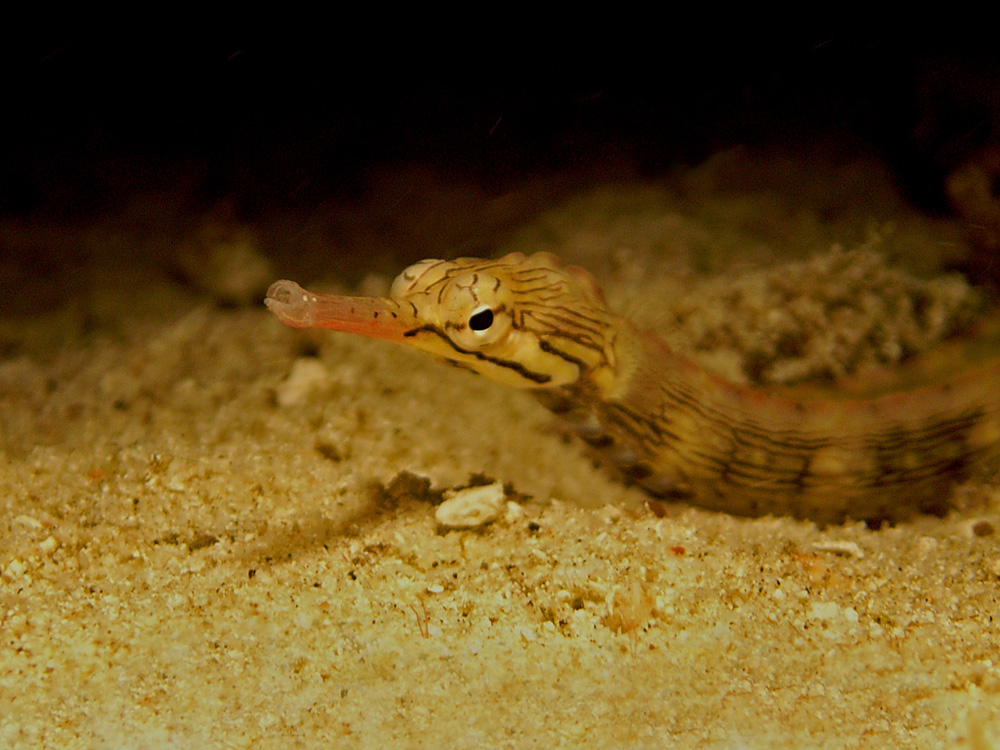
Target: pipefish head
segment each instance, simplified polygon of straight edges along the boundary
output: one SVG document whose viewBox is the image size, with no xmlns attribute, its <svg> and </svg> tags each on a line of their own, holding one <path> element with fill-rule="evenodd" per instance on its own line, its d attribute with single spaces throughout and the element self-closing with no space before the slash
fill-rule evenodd
<svg viewBox="0 0 1000 750">
<path fill-rule="evenodd" d="M 550 253 L 523 254 L 514 253 L 495 260 L 464 258 L 449 261 L 425 260 L 408 267 L 394 281 L 387 298 L 343 297 L 308 293 L 292 281 L 276 282 L 269 291 L 266 304 L 284 323 L 298 327 L 326 327 L 389 340 L 406 345 L 505 384 L 525 388 L 552 388 L 571 384 L 598 369 L 614 365 L 614 321 L 593 278 L 583 269 L 563 265 Z"/>
</svg>

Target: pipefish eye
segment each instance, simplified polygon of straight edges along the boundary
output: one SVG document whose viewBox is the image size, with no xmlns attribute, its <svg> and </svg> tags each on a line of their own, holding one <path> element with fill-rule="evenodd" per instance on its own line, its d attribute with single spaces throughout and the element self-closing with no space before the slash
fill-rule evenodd
<svg viewBox="0 0 1000 750">
<path fill-rule="evenodd" d="M 453 278 L 443 297 L 443 322 L 446 333 L 455 345 L 464 349 L 477 349 L 489 346 L 501 340 L 511 330 L 511 318 L 512 296 L 510 289 L 501 279 L 483 272 L 469 272 Z"/>
<path fill-rule="evenodd" d="M 472 313 L 469 319 L 468 326 L 473 331 L 482 334 L 487 332 L 494 322 L 495 316 L 492 309 L 486 306 L 482 306 Z"/>
</svg>

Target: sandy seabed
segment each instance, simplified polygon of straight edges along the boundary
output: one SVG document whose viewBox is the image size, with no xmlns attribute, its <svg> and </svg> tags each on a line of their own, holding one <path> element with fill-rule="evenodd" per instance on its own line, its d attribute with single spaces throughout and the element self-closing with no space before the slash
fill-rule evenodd
<svg viewBox="0 0 1000 750">
<path fill-rule="evenodd" d="M 879 163 L 866 159 L 832 161 L 737 150 L 655 182 L 622 174 L 597 180 L 542 180 L 501 196 L 417 168 L 373 175 L 369 194 L 312 214 L 250 226 L 214 212 L 176 230 L 183 203 L 142 195 L 120 213 L 68 228 L 13 224 L 0 228 L 8 247 L 38 246 L 76 260 L 47 284 L 18 285 L 16 264 L 9 270 L 0 338 L 0 744 L 11 748 L 308 747 L 594 748 L 715 747 L 992 747 L 1000 743 L 999 483 L 982 480 L 956 488 L 954 512 L 873 530 L 860 523 L 825 528 L 785 518 L 742 519 L 678 504 L 650 507 L 644 494 L 607 476 L 527 393 L 511 391 L 388 344 L 282 327 L 260 304 L 260 287 L 283 276 L 312 287 L 379 293 L 404 265 L 426 256 L 550 250 L 595 272 L 613 303 L 661 330 L 670 344 L 734 379 L 768 382 L 827 380 L 906 359 L 970 324 L 990 302 L 944 269 L 963 254 L 963 234 L 953 222 L 921 216 L 897 196 Z M 469 482 L 504 482 L 508 514 L 480 530 L 442 531 L 433 509 L 444 491 Z"/>
</svg>

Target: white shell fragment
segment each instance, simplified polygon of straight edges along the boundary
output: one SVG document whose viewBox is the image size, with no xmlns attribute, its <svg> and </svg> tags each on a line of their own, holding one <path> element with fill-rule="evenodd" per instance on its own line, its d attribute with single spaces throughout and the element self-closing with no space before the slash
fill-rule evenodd
<svg viewBox="0 0 1000 750">
<path fill-rule="evenodd" d="M 473 487 L 455 491 L 445 491 L 445 500 L 436 508 L 435 517 L 440 527 L 453 529 L 468 529 L 483 526 L 496 520 L 505 510 L 505 494 L 501 481 L 489 485 Z"/>
</svg>

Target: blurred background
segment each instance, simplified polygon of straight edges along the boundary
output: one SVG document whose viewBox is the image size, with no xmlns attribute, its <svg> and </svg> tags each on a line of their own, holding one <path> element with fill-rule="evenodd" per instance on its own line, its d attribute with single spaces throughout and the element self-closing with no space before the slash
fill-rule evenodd
<svg viewBox="0 0 1000 750">
<path fill-rule="evenodd" d="M 719 32 L 714 25 L 666 25 L 638 15 L 579 33 L 571 25 L 506 33 L 491 22 L 447 18 L 448 34 L 427 19 L 383 33 L 373 20 L 334 24 L 306 18 L 270 27 L 265 19 L 231 18 L 221 13 L 132 23 L 128 18 L 107 19 L 116 31 L 94 19 L 9 26 L 2 59 L 4 100 L 0 136 L 0 212 L 21 217 L 38 212 L 79 213 L 119 204 L 129 192 L 174 179 L 194 180 L 204 200 L 236 197 L 242 211 L 302 204 L 350 186 L 361 170 L 388 163 L 422 162 L 496 184 L 546 172 L 613 163 L 625 155 L 647 173 L 694 161 L 735 143 L 797 143 L 832 134 L 866 142 L 889 159 L 910 196 L 929 208 L 943 208 L 940 177 L 965 155 L 997 136 L 999 46 L 970 19 L 964 33 L 918 33 L 742 28 Z"/>
<path fill-rule="evenodd" d="M 286 276 L 296 272 L 307 281 L 325 273 L 357 284 L 366 264 L 384 274 L 417 257 L 489 253 L 497 246 L 493 229 L 522 220 L 528 205 L 553 199 L 588 181 L 653 178 L 738 144 L 808 151 L 819 144 L 845 155 L 868 154 L 885 163 L 903 196 L 922 211 L 947 216 L 943 177 L 996 138 L 1000 112 L 1000 50 L 987 25 L 970 18 L 964 29 L 913 32 L 823 28 L 733 19 L 720 31 L 718 17 L 676 22 L 621 11 L 614 19 L 553 16 L 545 23 L 486 7 L 482 17 L 374 17 L 275 18 L 217 11 L 144 17 L 60 16 L 8 25 L 2 50 L 3 106 L 0 129 L 0 314 L 31 314 L 56 307 L 70 294 L 90 295 L 112 274 L 134 281 L 123 268 L 134 262 L 191 279 L 199 251 L 177 250 L 213 214 L 223 226 L 254 226 L 257 246 Z M 440 186 L 443 179 L 467 186 L 428 208 L 421 195 Z M 80 232 L 103 216 L 102 238 L 80 241 Z M 377 249 L 388 244 L 401 249 L 392 258 Z M 504 208 L 490 200 L 514 195 Z"/>
</svg>

